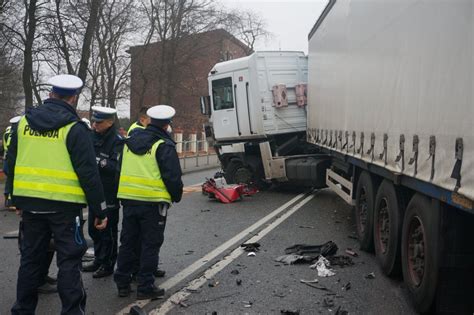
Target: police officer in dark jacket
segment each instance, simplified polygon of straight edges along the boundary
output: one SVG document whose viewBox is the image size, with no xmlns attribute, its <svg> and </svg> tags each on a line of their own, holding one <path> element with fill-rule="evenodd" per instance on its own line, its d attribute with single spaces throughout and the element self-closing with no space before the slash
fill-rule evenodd
<svg viewBox="0 0 474 315">
<path fill-rule="evenodd" d="M 124 147 L 118 194 L 123 206 L 123 216 L 121 236 L 121 244 L 118 255 L 117 268 L 114 277 L 120 296 L 125 297 L 130 294 L 131 273 L 134 267 L 134 255 L 138 241 L 141 245 L 140 262 L 140 269 L 137 275 L 137 299 L 152 299 L 164 296 L 164 289 L 155 287 L 153 273 L 156 269 L 160 247 L 163 243 L 167 215 L 167 211 L 172 202 L 180 202 L 183 191 L 183 184 L 181 178 L 181 169 L 174 142 L 167 131 L 175 111 L 172 107 L 165 105 L 158 105 L 149 109 L 147 113 L 151 118 L 151 123 L 144 129 L 136 129 L 130 138 L 126 139 L 126 146 Z"/>
<path fill-rule="evenodd" d="M 8 153 L 9 169 L 7 181 L 8 191 L 12 193 L 12 202 L 17 208 L 22 210 L 22 227 L 21 258 L 17 284 L 17 298 L 12 310 L 12 314 L 34 314 L 38 299 L 37 290 L 42 280 L 41 262 L 45 260 L 49 242 L 52 236 L 56 244 L 58 271 L 58 289 L 62 304 L 61 314 L 85 314 L 86 295 L 80 273 L 81 259 L 87 248 L 86 242 L 83 236 L 81 222 L 82 209 L 87 203 L 96 216 L 95 225 L 97 229 L 104 229 L 107 224 L 104 195 L 96 163 L 94 150 L 88 128 L 80 120 L 72 106 L 77 100 L 77 96 L 82 86 L 82 80 L 73 75 L 60 75 L 52 78 L 49 82 L 53 87 L 48 99 L 36 108 L 29 109 L 13 131 Z"/>
<path fill-rule="evenodd" d="M 93 131 L 91 133 L 96 155 L 96 160 L 104 190 L 106 199 L 108 223 L 106 229 L 99 231 L 93 225 L 95 215 L 91 211 L 89 214 L 89 221 L 88 230 L 90 235 L 94 242 L 94 251 L 95 257 L 93 262 L 83 266 L 83 272 L 93 272 L 93 278 L 102 278 L 113 274 L 115 264 L 117 257 L 117 242 L 118 232 L 119 210 L 120 206 L 117 198 L 117 194 L 119 177 L 119 163 L 123 148 L 123 140 L 116 130 L 115 121 L 116 110 L 112 108 L 97 106 L 93 106 L 92 122 L 92 127 Z"/>
</svg>

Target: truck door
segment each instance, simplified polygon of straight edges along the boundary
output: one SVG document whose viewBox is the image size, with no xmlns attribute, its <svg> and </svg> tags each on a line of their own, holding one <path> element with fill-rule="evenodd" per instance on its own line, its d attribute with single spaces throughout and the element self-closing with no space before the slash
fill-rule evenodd
<svg viewBox="0 0 474 315">
<path fill-rule="evenodd" d="M 212 122 L 216 139 L 238 138 L 241 134 L 235 103 L 233 78 L 231 73 L 216 78 L 211 82 L 212 88 L 212 92 L 211 96 L 212 100 Z"/>
<path fill-rule="evenodd" d="M 239 126 L 239 131 L 241 136 L 249 136 L 253 134 L 252 123 L 252 112 L 250 92 L 249 83 L 249 70 L 241 70 L 234 72 L 233 77 L 233 87 L 236 112 L 238 118 Z"/>
</svg>

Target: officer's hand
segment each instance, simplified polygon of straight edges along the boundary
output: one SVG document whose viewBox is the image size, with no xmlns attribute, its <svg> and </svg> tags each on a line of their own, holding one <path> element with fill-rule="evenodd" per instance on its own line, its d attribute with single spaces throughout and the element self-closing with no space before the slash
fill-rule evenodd
<svg viewBox="0 0 474 315">
<path fill-rule="evenodd" d="M 95 218 L 94 223 L 95 228 L 98 230 L 102 230 L 106 228 L 108 220 L 107 217 L 103 219 L 102 220 L 98 218 Z"/>
</svg>

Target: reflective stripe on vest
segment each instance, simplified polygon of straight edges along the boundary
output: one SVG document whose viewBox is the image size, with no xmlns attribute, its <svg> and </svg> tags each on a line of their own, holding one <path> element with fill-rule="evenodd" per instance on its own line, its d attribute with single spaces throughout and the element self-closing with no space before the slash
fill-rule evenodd
<svg viewBox="0 0 474 315">
<path fill-rule="evenodd" d="M 67 135 L 75 122 L 69 124 L 57 130 L 53 130 L 44 132 L 35 131 L 30 128 L 25 117 L 20 120 L 18 127 L 18 150 L 14 173 L 14 182 L 13 195 L 17 196 L 34 197 L 43 199 L 85 204 L 86 200 L 84 192 L 80 184 L 71 162 L 69 153 L 66 144 Z"/>
<path fill-rule="evenodd" d="M 165 141 L 159 139 L 146 154 L 142 155 L 135 154 L 125 145 L 122 162 L 122 166 L 118 192 L 118 198 L 151 202 L 164 202 L 171 203 L 171 198 L 161 177 L 161 174 L 155 157 L 157 148 Z"/>
<path fill-rule="evenodd" d="M 132 130 L 133 130 L 137 128 L 144 129 L 145 129 L 145 127 L 141 125 L 138 124 L 138 122 L 134 122 L 129 128 L 127 132 L 128 135 Z"/>
</svg>

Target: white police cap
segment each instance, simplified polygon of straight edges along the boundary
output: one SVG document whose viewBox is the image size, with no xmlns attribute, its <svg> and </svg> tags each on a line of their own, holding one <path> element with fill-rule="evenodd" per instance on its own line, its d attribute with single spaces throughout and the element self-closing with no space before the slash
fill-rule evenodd
<svg viewBox="0 0 474 315">
<path fill-rule="evenodd" d="M 53 86 L 51 91 L 59 95 L 63 95 L 70 96 L 74 95 L 79 94 L 83 85 L 83 81 L 78 77 L 74 75 L 66 74 L 60 74 L 62 75 L 57 75 L 49 79 L 48 83 Z"/>
<path fill-rule="evenodd" d="M 16 116 L 12 118 L 9 120 L 10 125 L 11 124 L 15 124 L 18 123 L 22 116 Z"/>
<path fill-rule="evenodd" d="M 168 105 L 157 105 L 148 109 L 146 114 L 152 119 L 164 121 L 171 121 L 171 119 L 175 116 L 176 112 L 174 108 Z"/>
<path fill-rule="evenodd" d="M 92 115 L 92 120 L 99 122 L 108 119 L 112 119 L 116 113 L 117 111 L 116 109 L 108 107 L 96 106 L 92 106 L 91 108 L 93 112 Z"/>
</svg>

